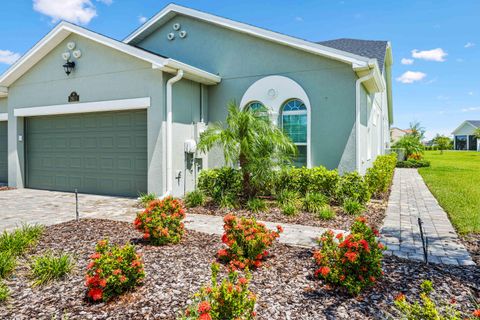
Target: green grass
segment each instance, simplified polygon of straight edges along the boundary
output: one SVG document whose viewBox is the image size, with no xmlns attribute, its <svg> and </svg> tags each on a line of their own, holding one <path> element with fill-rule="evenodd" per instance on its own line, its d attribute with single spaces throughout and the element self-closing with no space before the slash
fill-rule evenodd
<svg viewBox="0 0 480 320">
<path fill-rule="evenodd" d="M 444 209 L 448 214 L 453 224 L 459 233 L 463 234 L 474 233 L 480 233 L 480 152 L 445 151 L 443 155 L 438 151 L 426 151 L 425 158 L 431 162 L 431 166 L 426 168 L 420 168 L 419 171 L 431 191 Z"/>
<path fill-rule="evenodd" d="M 2 302 L 6 300 L 9 296 L 9 290 L 7 286 L 0 280 L 0 302 Z"/>
<path fill-rule="evenodd" d="M 10 274 L 15 269 L 16 265 L 16 258 L 10 252 L 6 251 L 0 251 L 0 279 L 4 278 Z"/>
<path fill-rule="evenodd" d="M 32 278 L 34 279 L 33 286 L 42 285 L 56 279 L 62 278 L 73 270 L 74 266 L 74 262 L 70 255 L 67 254 L 55 255 L 51 252 L 47 252 L 46 254 L 37 257 L 32 260 L 31 266 Z"/>
</svg>

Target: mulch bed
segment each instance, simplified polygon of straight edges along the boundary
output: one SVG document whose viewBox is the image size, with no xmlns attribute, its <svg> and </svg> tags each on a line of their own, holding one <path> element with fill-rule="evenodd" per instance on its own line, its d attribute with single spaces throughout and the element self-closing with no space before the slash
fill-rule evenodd
<svg viewBox="0 0 480 320">
<path fill-rule="evenodd" d="M 16 189 L 16 188 L 4 186 L 0 186 L 0 191 L 5 191 L 12 190 Z"/>
<path fill-rule="evenodd" d="M 0 319 L 51 319 L 55 314 L 59 320 L 63 314 L 70 319 L 175 319 L 184 308 L 192 294 L 203 284 L 208 283 L 210 275 L 209 266 L 221 244 L 220 237 L 189 231 L 180 244 L 162 247 L 155 247 L 144 244 L 138 239 L 139 235 L 129 223 L 100 220 L 82 220 L 78 222 L 69 222 L 48 227 L 36 248 L 20 261 L 14 277 L 5 281 L 11 290 L 11 298 L 5 303 L 0 305 Z M 262 269 L 253 272 L 252 290 L 258 295 L 257 311 L 259 319 L 384 319 L 393 314 L 392 301 L 399 292 L 418 297 L 418 286 L 423 279 L 431 279 L 436 289 L 435 296 L 448 301 L 454 297 L 463 310 L 470 311 L 474 308 L 469 300 L 470 294 L 480 297 L 480 268 L 474 267 L 431 266 L 387 256 L 384 261 L 385 276 L 376 287 L 355 299 L 325 288 L 321 282 L 312 278 L 313 271 L 312 250 L 294 247 L 277 243 L 270 251 L 273 255 Z M 112 243 L 134 242 L 143 255 L 147 274 L 144 284 L 136 290 L 106 304 L 90 304 L 85 301 L 84 272 L 97 240 L 108 237 Z M 76 270 L 66 279 L 33 289 L 29 284 L 27 258 L 47 250 L 63 251 L 73 254 L 77 262 Z"/>
<path fill-rule="evenodd" d="M 344 213 L 340 207 L 332 206 L 332 208 L 336 213 L 336 217 L 331 220 L 323 220 L 319 218 L 315 214 L 306 212 L 300 212 L 294 216 L 290 216 L 284 215 L 278 207 L 274 206 L 270 206 L 265 212 L 253 213 L 247 210 L 239 209 L 224 209 L 220 208 L 216 205 L 210 203 L 204 206 L 188 209 L 188 213 L 220 216 L 224 216 L 228 213 L 233 213 L 238 216 L 251 217 L 264 221 L 288 223 L 327 228 L 342 230 L 349 230 L 356 218 L 356 216 Z M 385 200 L 371 200 L 367 206 L 367 210 L 363 215 L 368 218 L 368 224 L 376 229 L 380 229 L 385 217 L 385 213 L 388 202 Z"/>
<path fill-rule="evenodd" d="M 466 248 L 469 252 L 471 256 L 473 261 L 479 266 L 480 266 L 480 234 L 468 234 L 470 235 L 460 236 L 460 239 L 463 243 Z"/>
</svg>

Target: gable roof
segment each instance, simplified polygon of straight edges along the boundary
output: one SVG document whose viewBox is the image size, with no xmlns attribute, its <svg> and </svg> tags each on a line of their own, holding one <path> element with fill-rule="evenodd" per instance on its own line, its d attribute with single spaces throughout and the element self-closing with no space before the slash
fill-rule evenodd
<svg viewBox="0 0 480 320">
<path fill-rule="evenodd" d="M 374 67 L 376 63 L 374 59 L 323 45 L 289 36 L 268 30 L 232 20 L 189 8 L 174 4 L 170 4 L 166 7 L 123 40 L 124 43 L 135 45 L 150 35 L 160 26 L 179 14 L 218 25 L 223 27 L 270 41 L 278 43 L 346 63 L 351 64 L 354 68 L 367 68 Z"/>
<path fill-rule="evenodd" d="M 176 60 L 160 56 L 135 47 L 70 23 L 62 21 L 14 64 L 3 74 L 0 77 L 0 91 L 4 90 L 17 80 L 71 34 L 76 34 L 88 39 L 124 53 L 152 64 L 152 68 L 161 70 L 170 73 L 176 73 L 179 68 L 185 71 L 185 78 L 205 84 L 210 85 L 221 82 L 221 77 L 195 67 L 183 63 Z"/>
<path fill-rule="evenodd" d="M 318 42 L 316 42 L 322 45 L 351 53 L 365 57 L 373 59 L 377 59 L 380 68 L 383 72 L 383 68 L 389 42 L 387 41 L 367 40 L 344 38 L 339 39 L 330 40 Z"/>
<path fill-rule="evenodd" d="M 467 124 L 474 128 L 475 129 L 480 128 L 480 120 L 467 120 L 463 122 L 462 123 L 462 124 L 455 129 L 455 130 L 451 133 L 455 135 L 455 133 L 465 125 Z"/>
<path fill-rule="evenodd" d="M 474 126 L 478 128 L 480 128 L 480 120 L 465 120 L 469 123 Z"/>
</svg>

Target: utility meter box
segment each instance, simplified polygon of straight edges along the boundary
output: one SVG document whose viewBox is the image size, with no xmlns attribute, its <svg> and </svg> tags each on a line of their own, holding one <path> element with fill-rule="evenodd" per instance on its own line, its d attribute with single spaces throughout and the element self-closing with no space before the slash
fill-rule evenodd
<svg viewBox="0 0 480 320">
<path fill-rule="evenodd" d="M 189 139 L 184 142 L 184 152 L 189 154 L 193 154 L 195 153 L 197 149 L 197 145 L 196 141 L 192 139 Z"/>
</svg>

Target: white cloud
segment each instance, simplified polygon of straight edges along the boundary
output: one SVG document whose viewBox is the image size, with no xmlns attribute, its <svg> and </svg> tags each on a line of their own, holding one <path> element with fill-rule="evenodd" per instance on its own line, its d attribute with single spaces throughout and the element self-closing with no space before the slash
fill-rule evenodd
<svg viewBox="0 0 480 320">
<path fill-rule="evenodd" d="M 426 74 L 422 72 L 408 71 L 404 73 L 399 77 L 396 80 L 402 83 L 406 84 L 410 84 L 414 82 L 419 81 L 425 78 L 426 76 Z"/>
<path fill-rule="evenodd" d="M 304 20 L 302 17 L 298 16 L 294 18 L 296 19 L 295 20 L 299 22 L 303 22 Z"/>
<path fill-rule="evenodd" d="M 0 50 L 0 63 L 10 65 L 17 61 L 20 57 L 20 54 L 7 50 Z"/>
<path fill-rule="evenodd" d="M 144 24 L 148 19 L 147 17 L 141 15 L 141 16 L 138 17 L 138 19 L 140 24 Z"/>
<path fill-rule="evenodd" d="M 475 46 L 475 43 L 469 42 L 467 42 L 464 46 L 465 48 L 469 48 Z"/>
<path fill-rule="evenodd" d="M 85 25 L 89 23 L 94 18 L 97 16 L 97 11 L 95 6 L 91 0 L 33 0 L 33 9 L 38 12 L 43 14 L 51 18 L 52 23 L 55 23 L 61 20 L 65 20 L 73 23 Z M 98 0 L 96 1 L 108 5 L 112 4 L 113 0 Z"/>
<path fill-rule="evenodd" d="M 464 108 L 460 110 L 463 112 L 467 112 L 480 111 L 480 107 L 468 107 L 470 108 Z"/>
<path fill-rule="evenodd" d="M 471 90 L 469 93 L 468 91 L 468 95 L 473 96 L 474 94 L 473 90 L 472 92 Z"/>
<path fill-rule="evenodd" d="M 407 65 L 411 65 L 415 62 L 414 61 L 413 59 L 403 58 L 402 57 L 401 62 L 402 64 Z"/>
<path fill-rule="evenodd" d="M 412 57 L 417 59 L 421 59 L 429 61 L 434 61 L 441 62 L 445 61 L 445 58 L 448 54 L 441 48 L 437 48 L 435 49 L 429 50 L 419 51 L 416 49 L 412 50 Z"/>
</svg>

